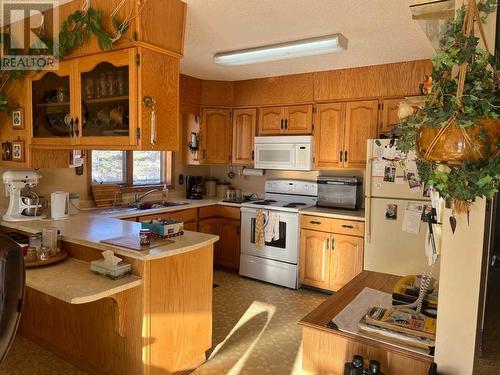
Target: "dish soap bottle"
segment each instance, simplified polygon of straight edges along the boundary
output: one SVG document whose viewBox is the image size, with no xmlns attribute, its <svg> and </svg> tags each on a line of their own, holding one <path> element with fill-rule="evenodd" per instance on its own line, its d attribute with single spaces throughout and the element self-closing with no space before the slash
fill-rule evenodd
<svg viewBox="0 0 500 375">
<path fill-rule="evenodd" d="M 168 195 L 169 191 L 166 184 L 163 185 L 162 194 L 162 200 L 165 204 L 166 203 L 168 199 Z"/>
</svg>

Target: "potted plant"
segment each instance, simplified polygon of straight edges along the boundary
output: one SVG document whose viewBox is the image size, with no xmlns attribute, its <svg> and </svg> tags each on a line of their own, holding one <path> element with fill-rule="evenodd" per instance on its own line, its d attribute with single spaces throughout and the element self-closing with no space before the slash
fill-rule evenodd
<svg viewBox="0 0 500 375">
<path fill-rule="evenodd" d="M 417 165 L 422 182 L 438 191 L 442 197 L 452 199 L 456 213 L 468 212 L 469 205 L 478 197 L 491 197 L 498 189 L 500 178 L 500 164 L 498 160 L 500 131 L 499 76 L 496 71 L 496 59 L 487 49 L 479 48 L 479 39 L 473 34 L 476 21 L 483 40 L 485 40 L 482 24 L 489 13 L 496 8 L 495 0 L 468 0 L 467 7 L 463 6 L 457 11 L 455 20 L 449 24 L 441 43 L 443 48 L 433 56 L 432 89 L 427 95 L 423 106 L 411 111 L 401 121 L 400 129 L 402 134 L 397 144 L 399 149 L 404 152 L 414 149 L 418 156 Z"/>
</svg>

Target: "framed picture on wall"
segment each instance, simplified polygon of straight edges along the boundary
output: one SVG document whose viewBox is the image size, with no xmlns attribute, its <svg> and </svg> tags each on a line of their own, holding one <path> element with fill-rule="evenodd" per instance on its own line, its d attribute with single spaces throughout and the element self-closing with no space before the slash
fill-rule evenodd
<svg viewBox="0 0 500 375">
<path fill-rule="evenodd" d="M 25 142 L 23 141 L 17 140 L 19 141 L 12 141 L 12 160 L 15 161 L 20 162 L 24 162 L 25 160 Z"/>
<path fill-rule="evenodd" d="M 24 129 L 24 111 L 22 107 L 12 111 L 12 123 L 13 129 L 17 130 L 21 130 Z"/>
</svg>

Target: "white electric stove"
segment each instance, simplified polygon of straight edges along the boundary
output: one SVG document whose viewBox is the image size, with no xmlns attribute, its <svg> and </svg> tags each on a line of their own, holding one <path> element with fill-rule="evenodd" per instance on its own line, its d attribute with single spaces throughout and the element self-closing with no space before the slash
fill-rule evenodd
<svg viewBox="0 0 500 375">
<path fill-rule="evenodd" d="M 299 222 L 299 210 L 316 205 L 318 188 L 316 182 L 293 180 L 268 180 L 265 186 L 265 199 L 260 201 L 241 204 L 241 242 L 240 275 L 249 277 L 295 289 L 299 286 L 298 278 L 299 246 L 300 227 Z M 258 250 L 255 244 L 255 230 L 256 214 L 259 209 L 277 212 L 280 218 L 278 240 L 267 242 Z"/>
</svg>

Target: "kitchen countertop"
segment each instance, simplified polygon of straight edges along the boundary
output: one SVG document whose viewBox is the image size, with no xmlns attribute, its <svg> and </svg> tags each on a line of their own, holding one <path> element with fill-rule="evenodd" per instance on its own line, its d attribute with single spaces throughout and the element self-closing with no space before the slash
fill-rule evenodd
<svg viewBox="0 0 500 375">
<path fill-rule="evenodd" d="M 81 304 L 95 301 L 141 285 L 143 280 L 140 277 L 129 275 L 119 279 L 115 280 L 110 279 L 103 276 L 97 275 L 90 270 L 89 263 L 68 257 L 64 262 L 47 267 L 28 269 L 26 273 L 26 286 L 58 299 L 71 304 Z"/>
<path fill-rule="evenodd" d="M 339 219 L 359 221 L 365 221 L 365 210 L 363 209 L 355 211 L 339 209 L 335 209 L 320 207 L 313 207 L 300 210 L 300 214 L 307 215 L 311 215 L 330 218 Z"/>
</svg>

